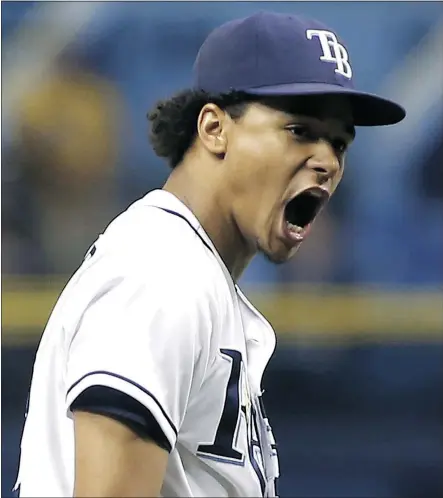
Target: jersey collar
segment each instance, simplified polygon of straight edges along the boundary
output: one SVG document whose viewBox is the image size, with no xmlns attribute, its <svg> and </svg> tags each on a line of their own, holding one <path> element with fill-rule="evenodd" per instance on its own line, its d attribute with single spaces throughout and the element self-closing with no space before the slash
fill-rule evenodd
<svg viewBox="0 0 443 498">
<path fill-rule="evenodd" d="M 147 194 L 144 199 L 148 205 L 159 208 L 184 219 L 196 233 L 200 238 L 206 247 L 209 248 L 217 260 L 224 274 L 232 293 L 237 296 L 256 317 L 263 323 L 264 327 L 259 337 L 251 336 L 246 338 L 248 342 L 264 346 L 265 355 L 259 354 L 259 369 L 262 373 L 266 365 L 275 348 L 276 338 L 273 328 L 267 320 L 252 304 L 246 297 L 241 290 L 238 285 L 234 282 L 230 273 L 212 241 L 201 225 L 198 219 L 190 209 L 172 193 L 158 189 Z"/>
</svg>

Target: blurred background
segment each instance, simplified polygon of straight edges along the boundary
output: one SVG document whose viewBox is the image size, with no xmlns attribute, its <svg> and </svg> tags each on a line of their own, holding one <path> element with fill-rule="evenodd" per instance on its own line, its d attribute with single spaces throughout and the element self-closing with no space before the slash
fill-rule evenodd
<svg viewBox="0 0 443 498">
<path fill-rule="evenodd" d="M 328 211 L 324 213 L 295 260 L 278 268 L 257 257 L 242 279 L 243 290 L 275 326 L 278 336 L 277 352 L 265 378 L 265 399 L 279 444 L 282 476 L 280 482 L 280 496 L 336 498 L 435 498 L 443 496 L 443 42 L 443 2 L 149 2 L 2 2 L 2 175 L 2 496 L 10 497 L 16 471 L 25 404 L 36 347 L 54 301 L 92 242 L 114 216 L 149 190 L 162 186 L 168 174 L 167 166 L 154 156 L 148 144 L 146 113 L 155 101 L 188 86 L 195 53 L 210 30 L 227 20 L 265 9 L 313 16 L 338 31 L 348 46 L 357 84 L 362 90 L 379 92 L 402 103 L 409 110 L 407 120 L 395 127 L 360 130 L 347 162 L 346 176 Z"/>
</svg>

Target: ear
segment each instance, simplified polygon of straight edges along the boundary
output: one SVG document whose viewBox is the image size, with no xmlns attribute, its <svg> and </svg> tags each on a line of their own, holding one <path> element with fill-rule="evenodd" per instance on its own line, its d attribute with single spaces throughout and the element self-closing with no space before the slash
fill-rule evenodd
<svg viewBox="0 0 443 498">
<path fill-rule="evenodd" d="M 209 103 L 202 108 L 199 115 L 197 123 L 197 131 L 201 142 L 206 149 L 212 154 L 222 157 L 225 155 L 227 146 L 227 128 L 230 122 L 230 117 L 228 114 L 215 104 Z"/>
</svg>

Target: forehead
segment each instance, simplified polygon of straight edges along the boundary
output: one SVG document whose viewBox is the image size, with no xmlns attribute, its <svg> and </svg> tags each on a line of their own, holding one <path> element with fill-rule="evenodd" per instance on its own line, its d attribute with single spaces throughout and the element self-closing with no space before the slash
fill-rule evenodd
<svg viewBox="0 0 443 498">
<path fill-rule="evenodd" d="M 353 136 L 355 135 L 351 107 L 349 101 L 343 95 L 310 95 L 307 96 L 272 97 L 261 99 L 258 103 L 265 107 L 267 112 L 276 119 L 290 119 L 294 117 L 298 118 L 303 117 L 312 118 L 324 121 L 330 120 L 341 124 L 345 132 Z"/>
</svg>

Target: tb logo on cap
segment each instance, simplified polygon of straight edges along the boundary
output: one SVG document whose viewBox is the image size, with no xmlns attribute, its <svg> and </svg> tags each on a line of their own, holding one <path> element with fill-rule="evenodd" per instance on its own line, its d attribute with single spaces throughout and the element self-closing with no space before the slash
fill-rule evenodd
<svg viewBox="0 0 443 498">
<path fill-rule="evenodd" d="M 339 43 L 334 33 L 326 30 L 307 30 L 306 33 L 308 40 L 312 40 L 315 35 L 319 39 L 323 53 L 319 60 L 327 62 L 335 63 L 337 67 L 336 67 L 335 72 L 344 76 L 350 80 L 352 76 L 352 69 L 349 62 L 349 57 L 345 47 Z"/>
</svg>

